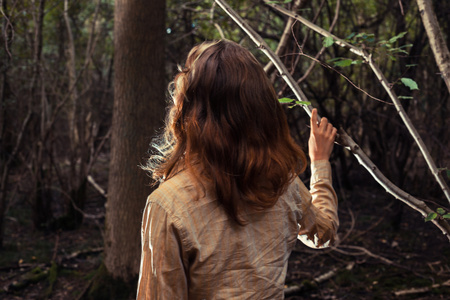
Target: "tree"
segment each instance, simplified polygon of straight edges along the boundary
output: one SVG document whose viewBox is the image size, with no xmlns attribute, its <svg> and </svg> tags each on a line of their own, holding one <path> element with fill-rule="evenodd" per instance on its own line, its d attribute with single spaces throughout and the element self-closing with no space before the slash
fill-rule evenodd
<svg viewBox="0 0 450 300">
<path fill-rule="evenodd" d="M 424 26 L 428 36 L 431 48 L 432 48 L 437 64 L 441 72 L 441 75 L 446 84 L 450 93 L 450 53 L 448 49 L 440 28 L 436 15 L 433 8 L 432 1 L 426 0 L 417 0 L 417 4 L 419 8 L 420 14 L 422 18 Z"/>
<path fill-rule="evenodd" d="M 165 3 L 161 1 L 115 0 L 115 7 L 114 44 L 115 48 L 114 61 L 114 101 L 111 144 L 111 152 L 108 195 L 106 211 L 105 264 L 108 271 L 113 277 L 129 281 L 137 275 L 139 270 L 140 250 L 140 229 L 142 212 L 145 204 L 146 198 L 150 192 L 149 179 L 139 167 L 148 149 L 151 136 L 159 126 L 164 112 L 165 83 L 164 68 Z"/>
</svg>

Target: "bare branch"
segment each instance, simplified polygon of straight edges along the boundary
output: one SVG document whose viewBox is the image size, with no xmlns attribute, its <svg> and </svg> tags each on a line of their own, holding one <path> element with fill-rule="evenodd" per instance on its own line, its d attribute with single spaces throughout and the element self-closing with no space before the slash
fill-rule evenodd
<svg viewBox="0 0 450 300">
<path fill-rule="evenodd" d="M 422 214 L 424 217 L 433 212 L 424 202 L 419 200 L 405 192 L 395 185 L 388 179 L 383 174 L 362 150 L 350 137 L 342 128 L 339 132 L 338 143 L 350 150 L 360 163 L 385 190 L 396 198 Z M 222 0 L 215 0 L 218 5 L 239 25 L 262 51 L 271 59 L 283 78 L 291 88 L 299 100 L 304 101 L 308 101 L 306 97 L 281 61 L 267 45 L 264 41 L 227 3 Z M 450 226 L 443 218 L 438 218 L 432 221 L 443 233 L 450 241 Z M 310 116 L 312 107 L 306 105 L 301 105 Z M 319 28 L 320 31 L 326 31 L 320 28 Z M 313 26 L 318 28 L 316 25 L 312 24 Z"/>
<path fill-rule="evenodd" d="M 403 290 L 395 291 L 394 294 L 396 297 L 400 297 L 402 296 L 415 294 L 424 293 L 431 291 L 433 289 L 434 289 L 445 286 L 447 287 L 450 286 L 450 280 L 447 280 L 447 281 L 441 284 L 434 284 L 428 287 L 415 288 L 411 288 L 406 290 Z"/>
<path fill-rule="evenodd" d="M 285 26 L 285 28 L 282 35 L 281 36 L 280 41 L 275 52 L 278 56 L 279 56 L 285 52 L 286 46 L 289 39 L 288 38 L 290 35 L 291 27 L 292 27 L 294 23 L 294 19 L 293 18 L 289 18 Z M 292 6 L 292 11 L 295 11 L 294 12 L 299 8 L 302 1 L 300 0 L 295 0 Z M 274 66 L 272 61 L 270 61 L 264 68 L 264 69 L 268 74 L 270 71 L 273 67 Z"/>
<path fill-rule="evenodd" d="M 352 52 L 363 58 L 370 66 L 372 70 L 391 99 L 396 109 L 411 135 L 418 146 L 431 172 L 440 186 L 446 197 L 450 204 L 450 190 L 443 178 L 423 141 L 403 107 L 395 92 L 392 90 L 391 86 L 386 78 L 379 68 L 374 62 L 372 56 L 367 54 L 363 49 L 350 44 L 342 39 L 337 37 L 329 32 L 298 15 L 280 6 L 271 3 L 267 0 L 264 0 L 266 4 L 287 15 L 294 18 L 323 36 L 328 37 L 332 37 L 335 43 L 340 46 L 348 49 Z M 449 70 L 450 68 L 450 62 L 449 64 Z"/>
<path fill-rule="evenodd" d="M 426 0 L 416 0 L 423 23 L 428 36 L 429 42 L 435 58 L 436 62 L 449 92 L 450 94 L 450 53 L 445 40 L 442 33 L 435 13 L 433 9 L 432 1 Z"/>
</svg>

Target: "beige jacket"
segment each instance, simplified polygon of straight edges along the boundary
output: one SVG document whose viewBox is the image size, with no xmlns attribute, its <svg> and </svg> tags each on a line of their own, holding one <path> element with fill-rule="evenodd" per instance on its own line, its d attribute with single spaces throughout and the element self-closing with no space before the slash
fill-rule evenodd
<svg viewBox="0 0 450 300">
<path fill-rule="evenodd" d="M 324 242 L 335 238 L 338 225 L 337 198 L 331 184 L 331 169 L 328 161 L 316 161 L 312 165 L 311 191 L 297 178 L 292 182 L 285 193 L 280 197 L 275 206 L 262 212 L 253 212 L 245 214 L 249 224 L 240 226 L 230 219 L 216 198 L 208 194 L 195 201 L 196 191 L 187 172 L 181 172 L 165 182 L 149 196 L 143 215 L 142 228 L 142 250 L 137 299 L 284 299 L 283 291 L 289 257 L 295 245 L 299 229 L 312 239 L 316 236 Z"/>
</svg>

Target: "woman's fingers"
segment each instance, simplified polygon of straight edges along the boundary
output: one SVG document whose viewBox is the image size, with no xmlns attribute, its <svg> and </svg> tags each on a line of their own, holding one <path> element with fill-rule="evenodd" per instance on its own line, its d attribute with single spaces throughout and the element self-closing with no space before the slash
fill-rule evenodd
<svg viewBox="0 0 450 300">
<path fill-rule="evenodd" d="M 312 112 L 311 116 L 310 123 L 311 130 L 316 130 L 318 127 L 318 122 L 317 109 L 313 109 Z"/>
<path fill-rule="evenodd" d="M 324 159 L 329 159 L 333 148 L 334 140 L 336 136 L 337 130 L 325 117 L 321 119 L 320 123 L 318 124 L 318 119 L 317 110 L 313 108 L 311 116 L 311 133 L 309 141 L 309 151 L 310 157 L 312 161 Z"/>
</svg>

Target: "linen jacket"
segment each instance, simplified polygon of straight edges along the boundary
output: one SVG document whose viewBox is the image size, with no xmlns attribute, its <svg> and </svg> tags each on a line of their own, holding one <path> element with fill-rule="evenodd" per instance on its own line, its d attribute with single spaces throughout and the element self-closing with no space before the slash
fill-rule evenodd
<svg viewBox="0 0 450 300">
<path fill-rule="evenodd" d="M 137 299 L 282 299 L 289 257 L 295 245 L 299 232 L 312 240 L 334 241 L 338 226 L 337 197 L 331 183 L 331 168 L 328 161 L 316 161 L 311 164 L 312 174 L 309 191 L 298 177 L 294 180 L 272 208 L 262 211 L 252 211 L 244 212 L 248 225 L 240 226 L 229 217 L 217 199 L 207 192 L 199 196 L 188 172 L 183 171 L 161 184 L 149 197 L 143 214 L 142 225 L 142 250 Z"/>
</svg>

